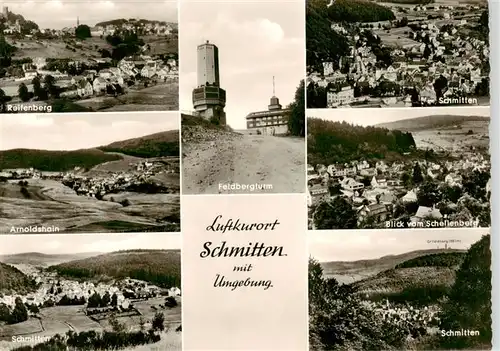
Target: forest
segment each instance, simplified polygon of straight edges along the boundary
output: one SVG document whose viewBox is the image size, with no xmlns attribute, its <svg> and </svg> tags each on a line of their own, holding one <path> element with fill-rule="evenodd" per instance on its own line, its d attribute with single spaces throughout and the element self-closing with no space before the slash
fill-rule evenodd
<svg viewBox="0 0 500 351">
<path fill-rule="evenodd" d="M 0 151 L 0 169 L 31 168 L 41 171 L 47 171 L 60 172 L 72 170 L 74 167 L 91 168 L 102 163 L 122 159 L 117 155 L 106 154 L 98 150 L 55 151 L 23 149 L 11 149 L 13 150 Z"/>
<path fill-rule="evenodd" d="M 349 124 L 345 121 L 341 122 L 323 120 L 318 118 L 308 118 L 308 163 L 313 165 L 322 164 L 328 165 L 337 163 L 341 164 L 357 160 L 384 159 L 388 153 L 396 153 L 401 154 L 412 151 L 416 147 L 415 142 L 411 133 L 370 126 L 366 127 Z"/>
<path fill-rule="evenodd" d="M 59 275 L 71 278 L 82 279 L 119 278 L 117 279 L 129 278 L 146 281 L 164 288 L 179 287 L 181 282 L 180 261 L 180 252 L 176 250 L 134 250 L 132 251 L 121 251 L 116 253 L 100 255 L 87 259 L 65 263 L 58 265 L 49 267 L 49 270 L 57 272 Z"/>
</svg>

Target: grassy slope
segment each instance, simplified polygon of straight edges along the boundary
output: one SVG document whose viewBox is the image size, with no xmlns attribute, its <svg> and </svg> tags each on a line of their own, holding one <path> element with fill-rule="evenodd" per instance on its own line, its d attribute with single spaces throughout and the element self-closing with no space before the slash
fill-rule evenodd
<svg viewBox="0 0 500 351">
<path fill-rule="evenodd" d="M 396 121 L 387 123 L 383 123 L 375 125 L 377 127 L 385 128 L 393 130 L 414 131 L 432 129 L 443 127 L 449 127 L 470 121 L 477 121 L 483 123 L 489 123 L 490 119 L 491 118 L 478 116 L 465 116 L 443 115 L 436 115 L 432 116 L 427 116 Z"/>
<path fill-rule="evenodd" d="M 115 142 L 108 145 L 93 149 L 78 150 L 72 151 L 57 151 L 22 149 L 16 149 L 0 151 L 0 169 L 21 168 L 28 168 L 32 167 L 42 171 L 65 171 L 70 170 L 77 166 L 91 168 L 99 164 L 106 162 L 120 160 L 121 156 L 109 154 L 105 152 L 118 152 L 132 156 L 145 157 L 179 156 L 179 133 L 177 129 L 136 138 Z"/>
</svg>

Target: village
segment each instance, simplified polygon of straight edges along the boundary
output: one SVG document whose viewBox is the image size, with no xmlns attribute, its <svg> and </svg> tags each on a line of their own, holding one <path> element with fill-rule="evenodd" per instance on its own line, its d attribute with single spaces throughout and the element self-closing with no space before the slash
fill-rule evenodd
<svg viewBox="0 0 500 351">
<path fill-rule="evenodd" d="M 489 44 L 480 36 L 470 34 L 479 27 L 485 10 L 484 6 L 474 5 L 446 6 L 437 4 L 410 6 L 383 3 L 395 14 L 395 20 L 381 22 L 348 24 L 332 23 L 330 29 L 338 35 L 346 38 L 349 44 L 348 54 L 342 57 L 336 62 L 322 62 L 323 70 L 318 72 L 319 66 L 308 75 L 308 96 L 316 96 L 307 107 L 312 108 L 375 107 L 410 107 L 465 104 L 474 105 L 487 105 L 489 97 Z"/>
<path fill-rule="evenodd" d="M 127 21 L 111 21 L 112 24 L 98 25 L 91 28 L 76 21 L 76 26 L 59 30 L 31 28 L 28 32 L 18 20 L 3 22 L 3 34 L 11 56 L 0 75 L 0 88 L 3 92 L 4 112 L 53 112 L 53 104 L 55 100 L 65 100 L 77 103 L 76 107 L 67 103 L 61 112 L 84 109 L 99 110 L 115 106 L 106 97 L 117 97 L 138 94 L 144 99 L 138 104 L 157 105 L 149 96 L 152 92 L 147 92 L 155 87 L 165 90 L 178 84 L 178 61 L 177 50 L 157 49 L 158 46 L 164 46 L 164 42 L 176 42 L 176 29 L 170 23 L 136 20 L 132 19 Z M 9 18 L 13 15 L 5 6 L 1 18 Z M 76 33 L 84 26 L 89 31 L 82 36 Z M 15 56 L 18 51 L 26 51 L 19 57 Z M 132 105 L 126 101 L 121 103 L 127 105 Z M 161 91 L 153 90 L 158 95 Z M 167 90 L 162 94 L 167 96 Z"/>
<path fill-rule="evenodd" d="M 34 280 L 39 287 L 36 291 L 22 295 L 18 294 L 4 294 L 0 295 L 0 305 L 3 304 L 14 310 L 16 298 L 20 298 L 23 303 L 28 306 L 36 306 L 40 308 L 56 306 L 57 305 L 65 305 L 64 301 L 71 301 L 66 305 L 75 304 L 87 305 L 88 310 L 93 311 L 92 308 L 101 308 L 107 306 L 92 306 L 88 303 L 92 296 L 96 294 L 102 298 L 107 295 L 110 299 L 107 305 L 115 307 L 123 311 L 129 311 L 133 306 L 133 300 L 154 298 L 160 296 L 169 296 L 176 297 L 181 295 L 180 289 L 176 287 L 172 287 L 168 289 L 164 289 L 152 284 L 135 279 L 128 278 L 114 281 L 113 283 L 96 283 L 66 279 L 57 276 L 57 273 L 43 270 L 37 270 L 30 274 L 29 278 Z M 74 301 L 80 301 L 83 303 L 70 303 Z"/>
<path fill-rule="evenodd" d="M 48 179 L 58 181 L 75 191 L 77 195 L 85 196 L 102 200 L 105 195 L 128 191 L 155 193 L 178 193 L 179 189 L 173 187 L 168 187 L 160 182 L 155 182 L 151 180 L 152 177 L 179 173 L 178 162 L 168 162 L 171 160 L 165 158 L 150 159 L 136 163 L 130 163 L 128 171 L 97 173 L 93 176 L 89 176 L 85 174 L 86 170 L 81 167 L 75 167 L 72 171 L 62 172 L 53 172 L 39 171 L 33 168 L 25 169 L 7 169 L 0 172 L 0 179 L 12 182 L 18 181 L 19 185 L 23 186 L 30 185 L 23 182 L 27 179 L 38 180 Z"/>
<path fill-rule="evenodd" d="M 381 161 L 354 161 L 348 164 L 308 165 L 308 191 L 309 229 L 337 229 L 324 227 L 329 220 L 317 210 L 327 203 L 335 211 L 347 211 L 338 214 L 346 224 L 351 221 L 352 228 L 408 228 L 425 226 L 434 221 L 436 227 L 450 227 L 462 225 L 468 227 L 488 226 L 490 221 L 488 201 L 491 190 L 490 167 L 490 160 L 482 154 L 474 151 L 461 153 L 451 160 L 443 161 L 413 160 L 389 162 Z"/>
</svg>

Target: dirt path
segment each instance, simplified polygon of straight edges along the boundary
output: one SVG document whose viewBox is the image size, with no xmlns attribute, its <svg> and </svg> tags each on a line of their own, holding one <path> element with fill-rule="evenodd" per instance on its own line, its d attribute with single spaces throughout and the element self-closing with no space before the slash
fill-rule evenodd
<svg viewBox="0 0 500 351">
<path fill-rule="evenodd" d="M 191 143 L 183 146 L 183 178 L 182 185 L 184 194 L 250 193 L 300 193 L 305 191 L 305 139 L 254 135 L 243 135 L 243 136 L 220 139 L 216 141 L 205 141 L 201 143 Z M 223 190 L 219 185 L 226 184 L 254 186 L 254 189 L 239 189 Z"/>
</svg>

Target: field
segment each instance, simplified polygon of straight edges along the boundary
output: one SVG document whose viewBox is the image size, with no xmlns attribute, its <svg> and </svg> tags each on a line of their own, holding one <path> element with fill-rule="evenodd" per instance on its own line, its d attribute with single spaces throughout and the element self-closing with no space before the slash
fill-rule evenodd
<svg viewBox="0 0 500 351">
<path fill-rule="evenodd" d="M 24 193 L 17 184 L 9 183 L 0 183 L 0 193 L 2 201 L 2 208 L 0 212 L 0 232 L 8 233 L 12 227 L 23 227 L 28 225 L 51 226 L 59 227 L 60 232 L 78 232 L 87 231 L 98 232 L 102 230 L 116 232 L 137 231 L 163 231 L 168 230 L 160 224 L 162 219 L 178 215 L 180 206 L 180 197 L 178 193 L 180 179 L 178 174 L 161 174 L 154 177 L 154 181 L 172 189 L 174 193 L 170 194 L 145 194 L 132 192 L 115 194 L 106 196 L 103 201 L 88 197 L 77 195 L 75 191 L 55 180 L 30 179 Z M 94 169 L 90 170 L 89 175 L 95 176 L 99 175 L 104 178 L 111 176 L 108 172 L 108 167 L 116 172 L 120 166 L 126 166 L 122 160 L 101 165 Z M 130 205 L 125 207 L 118 202 L 128 198 Z"/>
<path fill-rule="evenodd" d="M 373 33 L 379 36 L 382 42 L 387 45 L 393 47 L 403 47 L 407 45 L 418 45 L 419 43 L 414 40 L 409 38 L 405 33 L 411 30 L 407 27 L 403 27 L 399 28 L 393 28 L 388 32 L 387 30 L 377 29 L 373 30 Z"/>
<path fill-rule="evenodd" d="M 442 116 L 429 116 L 411 119 L 403 120 L 377 125 L 377 127 L 382 127 L 394 130 L 408 131 L 412 133 L 417 148 L 422 149 L 430 148 L 436 151 L 460 151 L 465 150 L 469 151 L 471 147 L 489 149 L 489 118 L 470 116 L 452 116 L 444 115 Z"/>
<path fill-rule="evenodd" d="M 130 90 L 127 94 L 116 97 L 95 97 L 88 99 L 76 101 L 76 103 L 81 106 L 95 111 L 117 112 L 130 111 L 170 111 L 178 110 L 179 106 L 178 99 L 178 92 L 179 86 L 177 81 L 172 82 L 162 83 L 145 88 L 139 88 L 136 90 Z"/>
<path fill-rule="evenodd" d="M 57 306 L 41 309 L 39 314 L 39 318 L 32 317 L 27 321 L 17 324 L 0 326 L 0 350 L 7 350 L 12 348 L 11 336 L 46 336 L 50 337 L 56 334 L 64 334 L 70 330 L 77 332 L 93 330 L 97 332 L 105 330 L 110 330 L 110 326 L 106 318 L 98 323 L 85 315 L 82 309 L 83 306 Z M 162 345 L 180 345 L 181 333 L 176 333 L 175 330 L 181 323 L 181 304 L 179 299 L 178 306 L 170 309 L 168 308 L 162 309 L 158 306 L 164 301 L 164 297 L 145 301 L 137 301 L 133 304 L 143 316 L 143 320 L 147 323 L 151 321 L 156 311 L 153 306 L 158 310 L 164 313 L 166 331 L 161 335 L 162 339 L 159 343 L 149 346 L 143 350 L 154 350 L 156 346 L 160 350 Z M 128 330 L 139 330 L 140 316 L 126 317 L 119 317 L 119 314 L 117 320 L 121 323 L 125 325 Z M 127 350 L 142 350 L 140 347 L 138 348 L 131 348 Z M 16 342 L 15 347 L 23 345 Z"/>
<path fill-rule="evenodd" d="M 413 132 L 414 139 L 418 148 L 423 149 L 431 148 L 437 151 L 455 151 L 470 150 L 470 147 L 489 148 L 489 137 L 488 124 L 472 121 L 463 123 L 455 127 L 449 127 L 439 128 L 432 130 Z"/>
<path fill-rule="evenodd" d="M 112 50 L 112 48 L 104 38 L 96 37 L 88 38 L 82 41 L 76 41 L 66 42 L 61 39 L 42 40 L 30 39 L 13 40 L 7 37 L 7 42 L 15 46 L 19 49 L 15 52 L 14 58 L 17 59 L 37 57 L 54 58 L 68 58 L 73 59 L 96 58 L 101 58 L 101 54 L 97 50 L 102 49 Z M 145 54 L 165 54 L 178 52 L 178 39 L 172 38 L 153 36 L 146 36 L 141 39 L 151 46 L 151 50 Z"/>
</svg>

